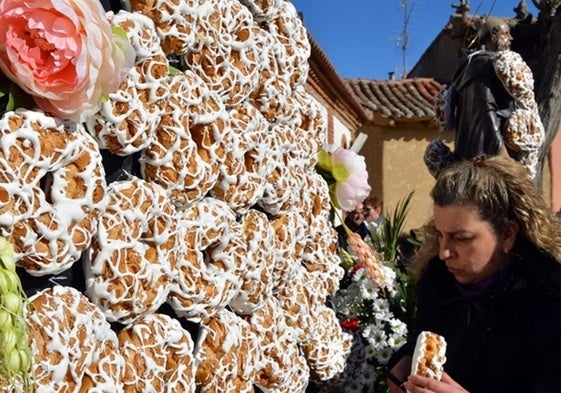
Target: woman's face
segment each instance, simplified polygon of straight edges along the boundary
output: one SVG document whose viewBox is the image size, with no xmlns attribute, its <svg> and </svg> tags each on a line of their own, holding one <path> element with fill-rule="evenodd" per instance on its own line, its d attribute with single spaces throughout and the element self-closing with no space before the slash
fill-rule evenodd
<svg viewBox="0 0 561 393">
<path fill-rule="evenodd" d="M 445 263 L 449 271 L 459 283 L 464 284 L 477 283 L 483 281 L 497 271 L 503 268 L 508 262 L 508 253 L 512 248 L 516 235 L 514 224 L 508 224 L 503 233 L 496 233 L 488 222 L 481 219 L 473 206 L 467 205 L 452 205 L 444 206 L 434 205 L 434 222 L 439 242 L 439 256 Z"/>
</svg>

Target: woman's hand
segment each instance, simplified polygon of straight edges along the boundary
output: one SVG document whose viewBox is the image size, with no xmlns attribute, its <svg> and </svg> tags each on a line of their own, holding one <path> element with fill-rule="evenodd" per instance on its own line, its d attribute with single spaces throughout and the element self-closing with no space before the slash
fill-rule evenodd
<svg viewBox="0 0 561 393">
<path fill-rule="evenodd" d="M 411 375 L 404 384 L 404 386 L 409 393 L 469 393 L 467 391 L 451 378 L 448 374 L 444 372 L 441 381 L 431 378 L 414 375 Z"/>
</svg>

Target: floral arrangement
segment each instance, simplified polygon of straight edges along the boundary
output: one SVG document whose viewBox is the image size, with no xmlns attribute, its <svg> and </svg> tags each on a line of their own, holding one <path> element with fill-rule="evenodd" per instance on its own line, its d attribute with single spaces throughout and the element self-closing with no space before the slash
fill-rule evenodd
<svg viewBox="0 0 561 393">
<path fill-rule="evenodd" d="M 380 229 L 371 233 L 371 240 L 368 244 L 357 234 L 346 228 L 348 250 L 340 249 L 341 257 L 346 273 L 339 290 L 331 299 L 334 308 L 343 328 L 354 336 L 353 347 L 344 372 L 335 379 L 320 387 L 322 392 L 341 392 L 350 393 L 383 392 L 389 391 L 386 382 L 386 366 L 392 354 L 406 342 L 415 307 L 411 291 L 411 280 L 399 249 L 399 243 L 412 193 L 397 205 L 394 213 L 385 219 Z M 363 201 L 370 191 L 367 181 L 367 176 L 363 158 L 349 150 L 330 146 L 321 153 L 317 168 L 329 185 L 333 206 L 350 212 Z"/>
<path fill-rule="evenodd" d="M 355 339 L 351 356 L 346 370 L 335 382 L 341 391 L 346 393 L 387 392 L 386 375 L 386 366 L 392 354 L 406 342 L 414 314 L 415 306 L 412 294 L 412 283 L 407 271 L 407 264 L 400 252 L 399 240 L 403 240 L 402 229 L 412 195 L 410 193 L 402 202 L 398 203 L 393 213 L 385 219 L 380 230 L 371 234 L 373 247 L 363 241 L 357 245 L 355 241 L 349 241 L 350 251 L 340 250 L 346 272 L 339 291 L 332 298 L 334 307 L 344 329 L 353 333 Z M 415 246 L 419 243 L 413 238 L 404 239 Z M 365 257 L 371 259 L 370 263 L 365 263 Z M 375 274 L 372 273 L 372 266 L 375 266 Z"/>
<path fill-rule="evenodd" d="M 27 298 L 22 288 L 20 279 L 16 271 L 12 245 L 4 238 L 0 236 L 0 385 L 5 386 L 24 386 L 27 390 L 31 390 L 31 386 L 29 374 L 31 366 L 31 351 L 28 341 L 27 325 L 24 316 L 25 305 Z"/>
</svg>

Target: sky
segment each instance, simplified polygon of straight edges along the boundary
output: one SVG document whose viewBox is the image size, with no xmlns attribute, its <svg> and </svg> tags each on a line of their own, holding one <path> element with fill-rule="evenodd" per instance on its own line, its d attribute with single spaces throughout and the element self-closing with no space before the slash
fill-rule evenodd
<svg viewBox="0 0 561 393">
<path fill-rule="evenodd" d="M 395 72 L 395 77 L 399 78 L 413 67 L 431 43 L 445 26 L 455 11 L 451 4 L 460 4 L 459 0 L 291 0 L 297 10 L 302 13 L 305 26 L 330 60 L 341 77 L 350 78 L 387 79 L 390 72 Z M 513 10 L 521 0 L 470 0 L 470 13 L 481 15 L 487 14 L 510 17 L 516 16 Z M 538 13 L 531 0 L 527 0 L 528 9 L 536 17 Z M 407 37 L 407 48 L 404 52 L 402 47 L 403 37 Z"/>
</svg>

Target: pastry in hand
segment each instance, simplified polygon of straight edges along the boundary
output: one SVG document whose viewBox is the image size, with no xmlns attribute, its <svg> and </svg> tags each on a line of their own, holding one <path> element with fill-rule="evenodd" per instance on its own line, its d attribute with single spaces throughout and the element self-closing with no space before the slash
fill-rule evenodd
<svg viewBox="0 0 561 393">
<path fill-rule="evenodd" d="M 413 354 L 412 365 L 412 374 L 428 377 L 440 380 L 442 376 L 443 366 L 446 360 L 446 355 L 445 357 L 447 343 L 444 337 L 435 333 L 427 331 L 423 331 L 418 336 L 415 349 Z"/>
</svg>

